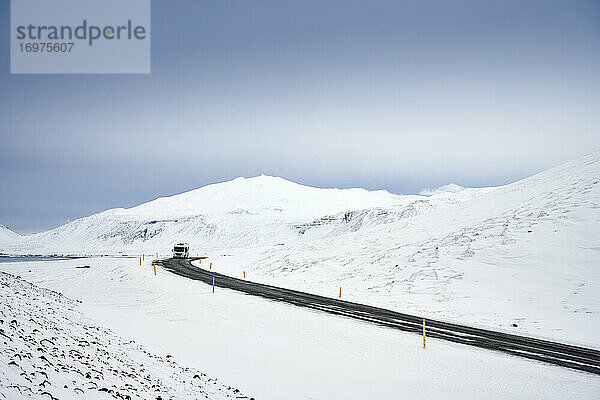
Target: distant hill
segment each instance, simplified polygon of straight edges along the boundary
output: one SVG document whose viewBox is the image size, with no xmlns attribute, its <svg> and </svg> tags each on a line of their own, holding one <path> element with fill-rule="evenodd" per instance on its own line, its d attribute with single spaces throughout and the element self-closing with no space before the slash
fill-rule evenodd
<svg viewBox="0 0 600 400">
<path fill-rule="evenodd" d="M 300 240 L 304 241 L 317 238 L 335 236 L 370 226 L 394 221 L 472 198 L 491 189 L 465 189 L 439 193 L 433 196 L 415 195 L 397 195 L 384 191 L 368 191 L 364 189 L 324 189 L 305 186 L 277 177 L 261 175 L 253 178 L 238 178 L 169 197 L 164 197 L 127 209 L 114 209 L 79 219 L 50 231 L 19 237 L 0 238 L 0 250 L 18 254 L 27 253 L 46 254 L 51 253 L 106 254 L 166 251 L 177 241 L 188 241 L 194 249 L 260 246 Z"/>
</svg>

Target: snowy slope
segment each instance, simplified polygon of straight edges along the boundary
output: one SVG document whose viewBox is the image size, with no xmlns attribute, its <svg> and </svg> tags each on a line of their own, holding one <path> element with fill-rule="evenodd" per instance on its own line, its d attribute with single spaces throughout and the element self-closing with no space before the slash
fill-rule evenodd
<svg viewBox="0 0 600 400">
<path fill-rule="evenodd" d="M 2 243 L 6 243 L 13 242 L 19 240 L 21 236 L 7 228 L 3 225 L 0 225 L 0 244 Z"/>
<path fill-rule="evenodd" d="M 454 321 L 582 343 L 600 344 L 600 206 L 600 151 L 590 155 L 482 195 L 472 200 L 452 205 L 387 224 L 375 226 L 344 235 L 252 251 L 229 252 L 225 258 L 218 253 L 211 254 L 218 271 L 240 276 L 244 269 L 249 279 L 335 297 L 341 285 L 346 299 Z"/>
<path fill-rule="evenodd" d="M 170 197 L 162 198 L 128 209 L 114 209 L 80 219 L 50 231 L 6 240 L 0 239 L 0 251 L 16 254 L 52 254 L 57 253 L 88 254 L 108 254 L 149 252 L 168 252 L 174 241 L 187 241 L 196 249 L 242 247 L 277 244 L 283 242 L 304 241 L 343 234 L 368 226 L 391 222 L 472 198 L 491 189 L 467 189 L 451 193 L 442 193 L 432 196 L 396 195 L 383 191 L 369 191 L 362 189 L 322 189 L 300 185 L 281 178 L 262 175 L 254 178 L 239 178 Z"/>
<path fill-rule="evenodd" d="M 26 398 L 45 399 L 67 399 L 76 398 L 99 399 L 195 399 L 199 398 L 222 399 L 248 399 L 239 390 L 223 384 L 201 372 L 178 364 L 171 355 L 162 356 L 149 352 L 134 341 L 121 338 L 108 329 L 94 325 L 80 312 L 78 303 L 58 293 L 36 286 L 10 274 L 0 272 L 0 337 L 0 397 L 8 399 Z"/>
</svg>

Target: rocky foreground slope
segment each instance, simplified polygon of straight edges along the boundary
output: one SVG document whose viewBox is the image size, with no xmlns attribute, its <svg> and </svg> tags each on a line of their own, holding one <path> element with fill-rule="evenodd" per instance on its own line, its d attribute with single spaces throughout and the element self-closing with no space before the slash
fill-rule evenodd
<svg viewBox="0 0 600 400">
<path fill-rule="evenodd" d="M 56 292 L 38 287 L 10 274 L 0 272 L 0 398 L 7 399 L 27 398 L 50 399 L 86 398 L 93 399 L 248 399 L 240 391 L 208 377 L 204 373 L 178 364 L 170 355 L 162 356 L 150 353 L 134 342 L 117 336 L 109 330 L 90 324 L 78 310 L 78 303 Z"/>
</svg>

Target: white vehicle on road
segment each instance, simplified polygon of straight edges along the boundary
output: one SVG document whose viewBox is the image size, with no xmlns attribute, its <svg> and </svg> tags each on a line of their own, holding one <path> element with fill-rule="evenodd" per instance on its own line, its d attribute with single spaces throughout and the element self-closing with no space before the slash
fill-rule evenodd
<svg viewBox="0 0 600 400">
<path fill-rule="evenodd" d="M 185 243 L 178 243 L 174 245 L 173 250 L 173 258 L 188 258 L 189 254 L 189 244 Z"/>
</svg>

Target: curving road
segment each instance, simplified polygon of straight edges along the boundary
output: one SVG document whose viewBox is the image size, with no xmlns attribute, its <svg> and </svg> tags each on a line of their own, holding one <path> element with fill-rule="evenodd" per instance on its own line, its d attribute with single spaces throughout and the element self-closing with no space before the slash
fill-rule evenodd
<svg viewBox="0 0 600 400">
<path fill-rule="evenodd" d="M 234 290 L 256 296 L 364 321 L 408 332 L 422 334 L 422 317 L 400 313 L 380 308 L 262 284 L 234 278 L 194 266 L 190 262 L 199 258 L 173 259 L 155 260 L 154 263 L 175 274 L 204 282 L 211 285 L 215 277 L 215 286 Z M 500 351 L 522 357 L 600 375 L 600 351 L 598 350 L 527 337 L 427 319 L 426 324 L 427 336 L 486 349 Z"/>
</svg>

